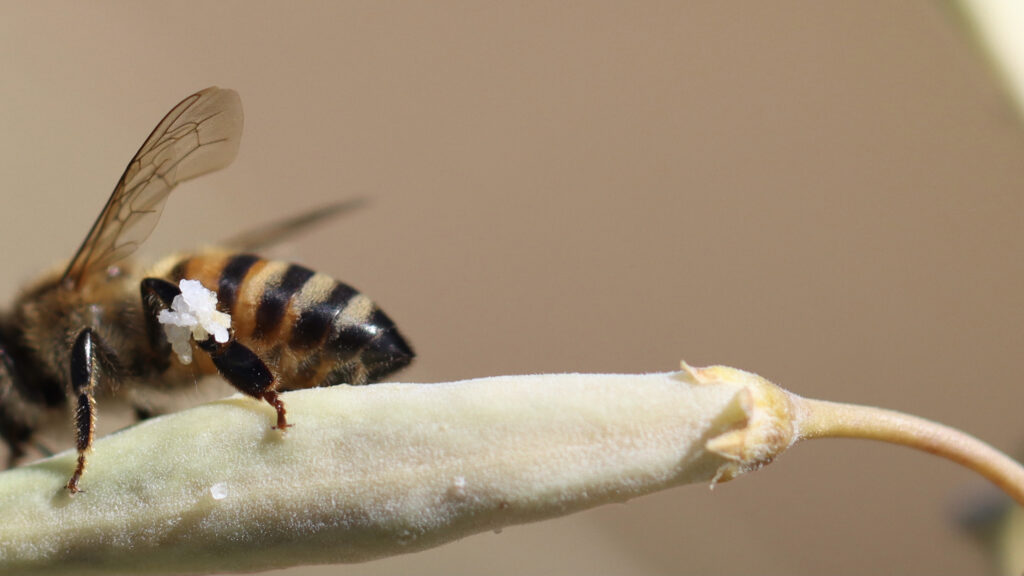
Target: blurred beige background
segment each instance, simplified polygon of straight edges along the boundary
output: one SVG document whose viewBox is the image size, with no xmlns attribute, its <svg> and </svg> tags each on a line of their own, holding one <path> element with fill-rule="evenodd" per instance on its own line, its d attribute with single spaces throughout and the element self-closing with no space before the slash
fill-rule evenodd
<svg viewBox="0 0 1024 576">
<path fill-rule="evenodd" d="M 693 364 L 725 363 L 755 371 L 803 395 L 892 407 L 953 424 L 1018 455 L 1024 446 L 1024 389 L 1019 364 L 1024 337 L 1024 132 L 998 85 L 944 4 L 933 2 L 475 3 L 5 3 L 0 6 L 0 171 L 4 301 L 38 270 L 72 254 L 129 158 L 163 113 L 188 93 L 214 83 L 239 90 L 248 116 L 241 152 L 233 168 L 186 185 L 174 196 L 144 253 L 156 256 L 331 200 L 366 196 L 368 206 L 287 246 L 282 254 L 344 279 L 372 295 L 402 325 L 421 356 L 400 380 L 428 382 L 507 373 L 673 370 L 684 357 Z M 292 569 L 274 574 L 744 574 L 980 573 L 987 560 L 951 520 L 988 486 L 946 462 L 882 444 L 831 440 L 802 445 L 766 470 L 715 489 L 687 487 L 559 520 L 484 534 L 435 550 L 362 565 Z"/>
</svg>

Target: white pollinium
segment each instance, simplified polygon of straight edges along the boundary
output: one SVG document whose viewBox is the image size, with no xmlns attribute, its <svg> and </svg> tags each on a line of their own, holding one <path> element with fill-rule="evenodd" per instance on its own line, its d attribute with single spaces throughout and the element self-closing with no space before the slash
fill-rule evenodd
<svg viewBox="0 0 1024 576">
<path fill-rule="evenodd" d="M 217 342 L 224 343 L 228 341 L 231 318 L 229 314 L 220 312 L 216 309 L 217 301 L 217 294 L 205 288 L 199 281 L 183 279 L 178 285 L 182 293 L 174 298 L 170 310 L 161 310 L 157 320 L 164 326 L 165 334 L 174 352 L 183 364 L 190 364 L 192 360 L 192 349 L 191 340 L 198 342 L 204 341 L 212 335 Z"/>
</svg>

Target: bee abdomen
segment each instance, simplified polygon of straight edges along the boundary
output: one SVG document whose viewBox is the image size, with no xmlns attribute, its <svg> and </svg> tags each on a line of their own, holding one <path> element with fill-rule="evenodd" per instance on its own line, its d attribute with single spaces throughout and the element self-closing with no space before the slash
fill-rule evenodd
<svg viewBox="0 0 1024 576">
<path fill-rule="evenodd" d="M 174 266 L 171 276 L 200 280 L 208 289 L 216 286 L 218 300 L 224 311 L 232 314 L 232 325 L 235 337 L 263 355 L 278 356 L 264 359 L 276 364 L 283 387 L 294 388 L 333 384 L 332 378 L 344 377 L 346 382 L 358 384 L 374 381 L 409 364 L 414 354 L 389 317 L 367 297 L 350 286 L 302 266 L 278 261 L 270 261 L 248 254 L 231 255 L 211 253 L 191 256 Z"/>
</svg>

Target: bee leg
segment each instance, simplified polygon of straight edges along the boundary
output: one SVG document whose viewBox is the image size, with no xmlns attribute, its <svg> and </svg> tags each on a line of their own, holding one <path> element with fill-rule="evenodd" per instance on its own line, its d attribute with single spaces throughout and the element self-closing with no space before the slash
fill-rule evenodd
<svg viewBox="0 0 1024 576">
<path fill-rule="evenodd" d="M 30 428 L 24 426 L 13 422 L 7 419 L 4 427 L 0 431 L 0 436 L 7 445 L 8 449 L 8 456 L 4 467 L 8 469 L 14 467 L 18 460 L 25 455 L 25 446 L 31 436 L 32 432 Z M 0 414 L 0 419 L 4 419 L 4 415 Z"/>
<path fill-rule="evenodd" d="M 286 412 L 283 402 L 274 388 L 277 382 L 272 372 L 256 353 L 236 340 L 232 339 L 225 343 L 218 343 L 211 337 L 199 343 L 199 347 L 208 353 L 219 372 L 230 384 L 240 391 L 255 398 L 265 400 L 275 408 L 277 415 L 277 424 L 273 428 L 283 430 L 291 426 L 286 421 Z"/>
<path fill-rule="evenodd" d="M 4 420 L 5 425 L 0 431 L 0 436 L 8 446 L 8 454 L 5 468 L 12 468 L 25 453 L 25 446 L 32 434 L 32 429 L 14 422 L 0 412 L 0 420 Z"/>
<path fill-rule="evenodd" d="M 150 277 L 141 280 L 140 287 L 147 333 L 150 340 L 150 347 L 154 354 L 155 365 L 162 371 L 170 365 L 171 347 L 167 340 L 162 326 L 158 320 L 158 315 L 161 310 L 170 309 L 174 298 L 181 294 L 179 287 L 172 283 L 163 279 Z"/>
<path fill-rule="evenodd" d="M 145 406 L 135 405 L 134 404 L 133 409 L 134 416 L 137 421 L 143 421 L 154 417 L 157 414 L 150 408 Z"/>
<path fill-rule="evenodd" d="M 74 419 L 78 457 L 75 470 L 66 487 L 73 495 L 81 490 L 78 486 L 86 466 L 86 455 L 91 449 L 95 433 L 96 411 L 94 396 L 98 386 L 104 364 L 101 360 L 103 346 L 97 334 L 89 327 L 80 332 L 71 350 L 70 368 L 71 384 L 75 404 Z"/>
<path fill-rule="evenodd" d="M 230 384 L 240 391 L 255 398 L 265 400 L 275 408 L 277 415 L 276 429 L 284 429 L 290 427 L 286 419 L 286 410 L 277 392 L 273 389 L 276 384 L 276 379 L 271 371 L 255 352 L 232 338 L 226 343 L 218 343 L 212 337 L 198 343 L 199 347 L 208 353 L 219 372 Z M 148 331 L 152 348 L 163 363 L 169 363 L 171 349 L 158 319 L 159 310 L 170 308 L 174 298 L 181 293 L 180 288 L 167 280 L 152 277 L 143 279 L 140 286 Z"/>
<path fill-rule="evenodd" d="M 9 449 L 6 468 L 11 468 L 25 452 L 24 447 L 31 437 L 32 431 L 30 427 L 18 417 L 18 407 L 12 400 L 17 398 L 15 389 L 17 376 L 14 370 L 13 362 L 2 345 L 0 345 L 0 436 L 7 445 Z"/>
</svg>

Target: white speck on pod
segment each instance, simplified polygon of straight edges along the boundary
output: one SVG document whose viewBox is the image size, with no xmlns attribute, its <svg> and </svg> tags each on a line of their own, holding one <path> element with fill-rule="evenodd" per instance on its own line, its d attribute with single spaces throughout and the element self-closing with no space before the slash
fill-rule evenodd
<svg viewBox="0 0 1024 576">
<path fill-rule="evenodd" d="M 213 500 L 218 501 L 225 499 L 228 495 L 229 491 L 226 483 L 222 482 L 217 483 L 210 487 L 209 493 Z"/>
<path fill-rule="evenodd" d="M 452 482 L 447 491 L 449 497 L 456 499 L 465 499 L 467 495 L 466 490 L 467 483 L 464 476 L 457 476 L 453 478 Z"/>
</svg>

